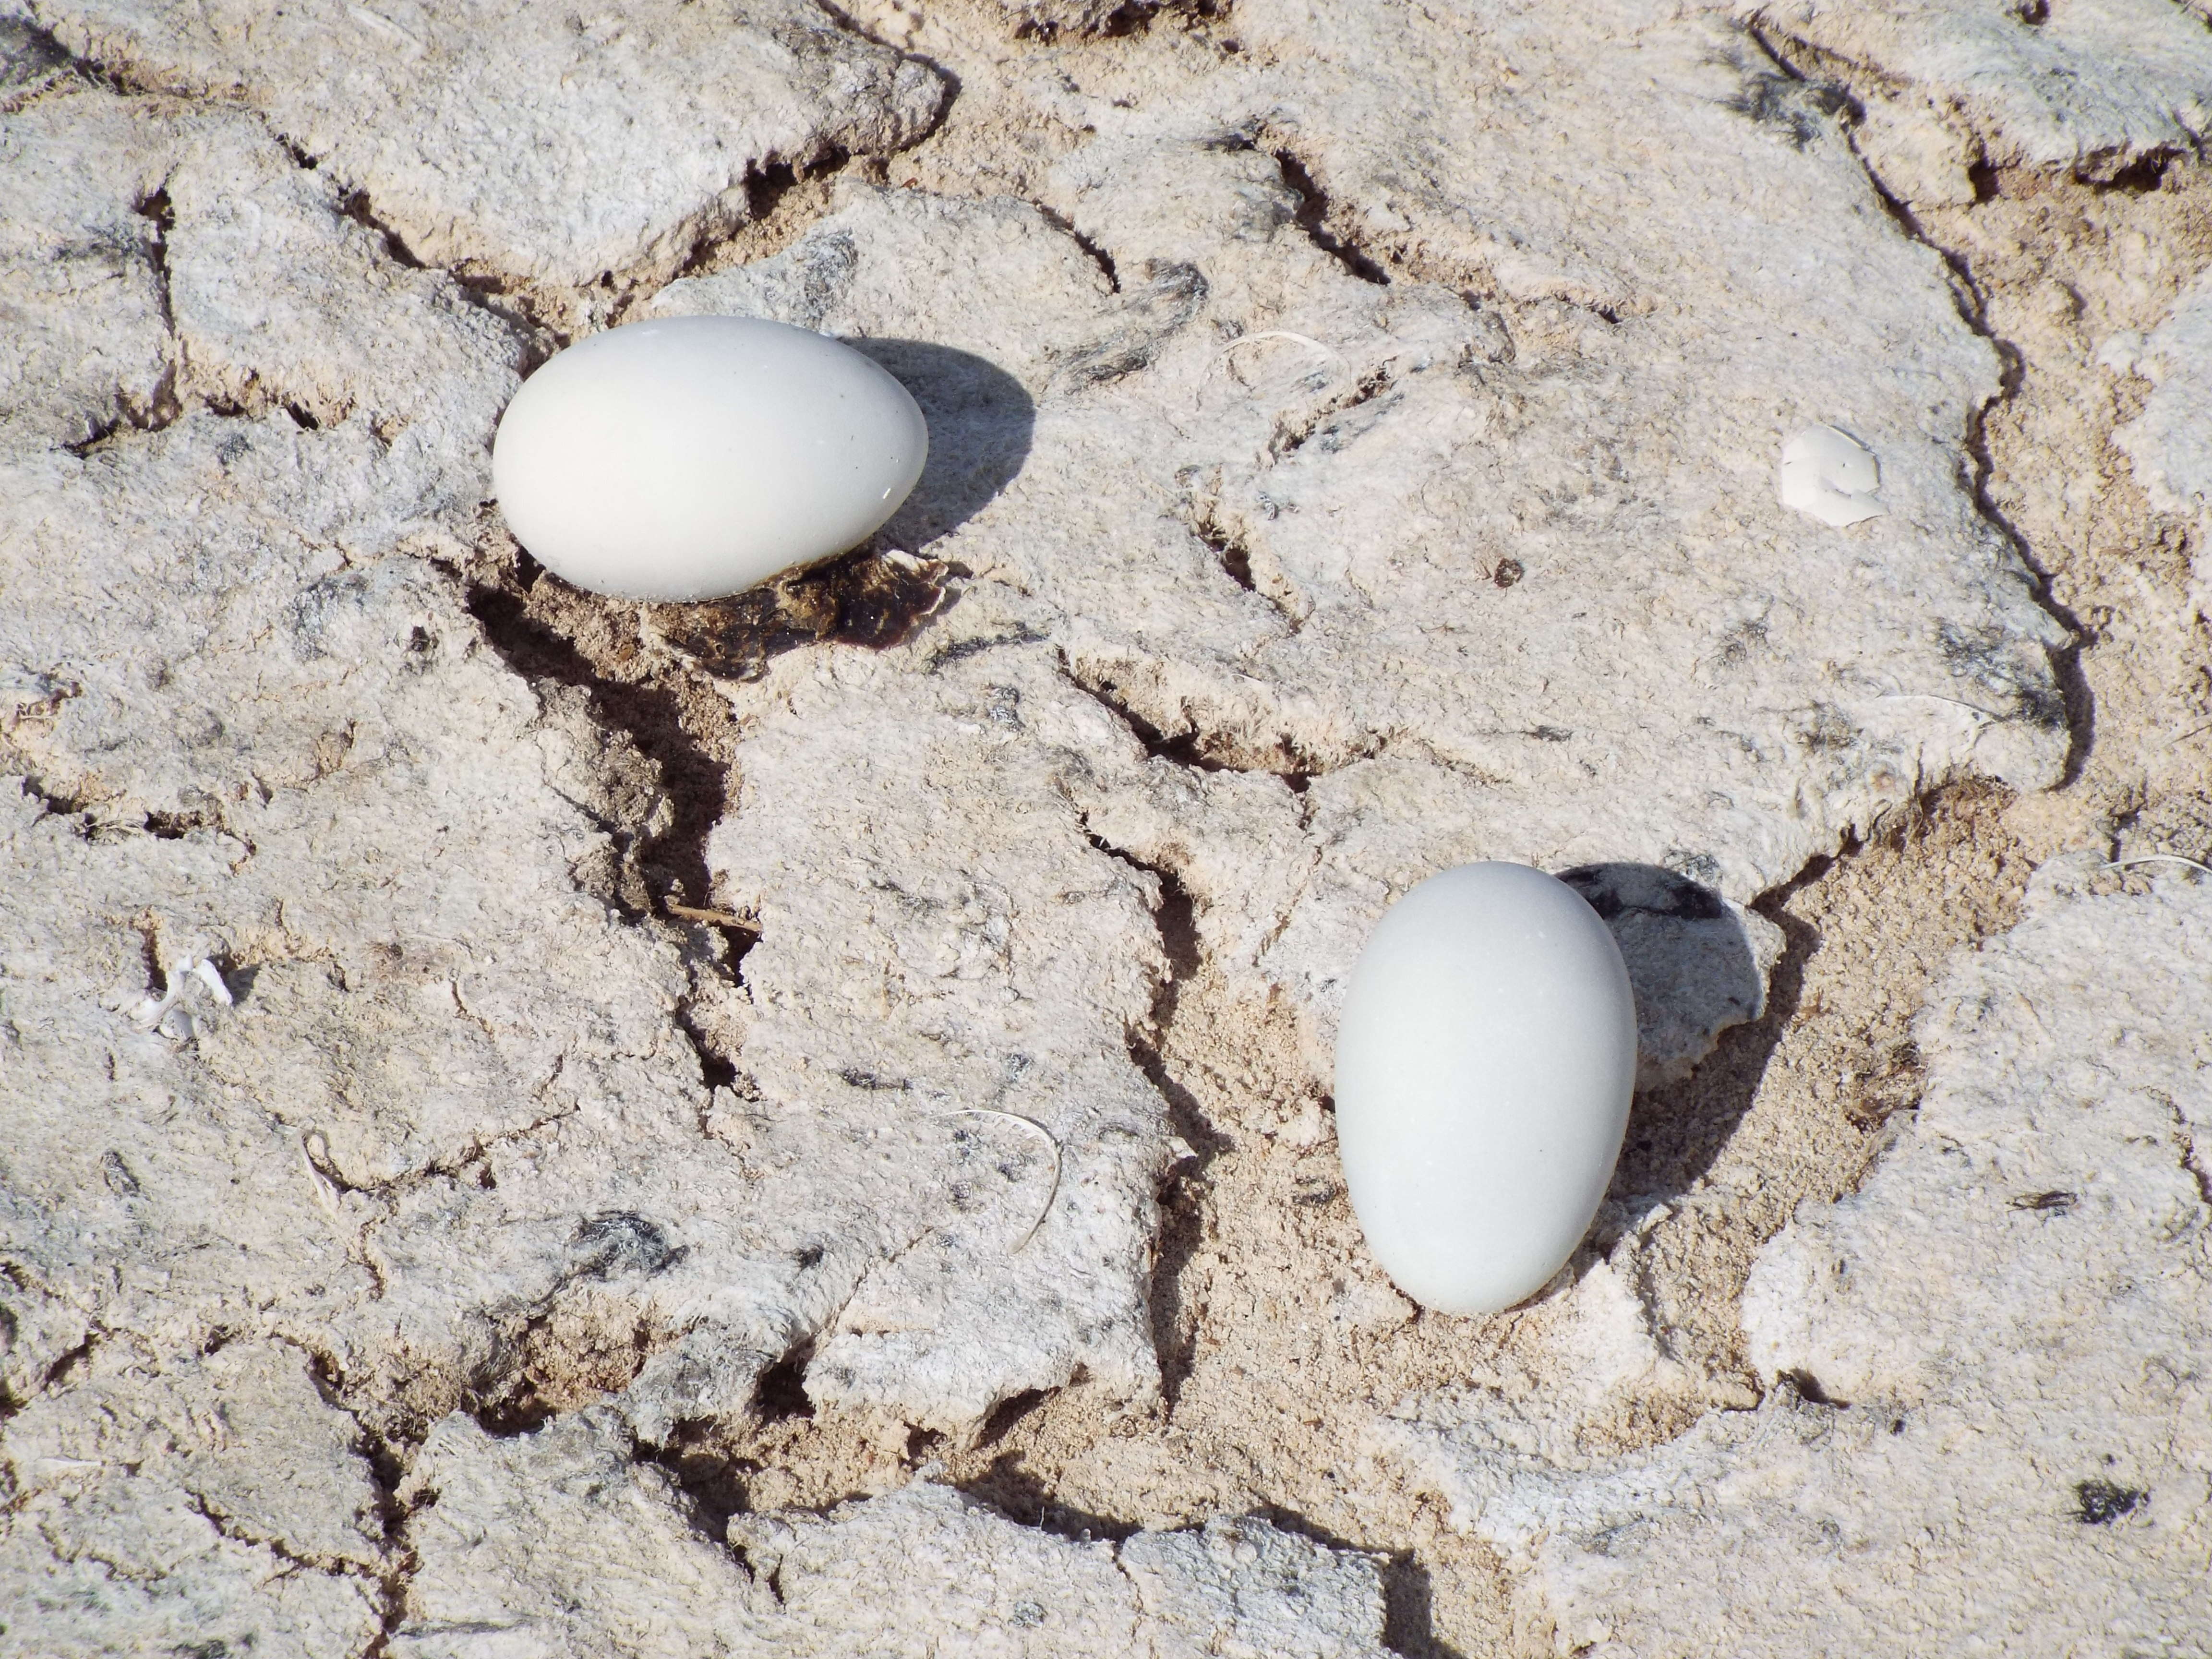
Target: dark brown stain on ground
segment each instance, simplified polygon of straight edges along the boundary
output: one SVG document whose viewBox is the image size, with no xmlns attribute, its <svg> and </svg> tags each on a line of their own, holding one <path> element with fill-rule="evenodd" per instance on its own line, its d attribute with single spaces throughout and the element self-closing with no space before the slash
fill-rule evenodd
<svg viewBox="0 0 2212 1659">
<path fill-rule="evenodd" d="M 725 600 L 647 606 L 649 623 L 665 641 L 714 677 L 739 681 L 757 679 L 773 659 L 793 648 L 825 641 L 879 649 L 899 644 L 950 602 L 946 582 L 956 568 L 936 562 L 894 559 L 864 549 Z"/>
</svg>

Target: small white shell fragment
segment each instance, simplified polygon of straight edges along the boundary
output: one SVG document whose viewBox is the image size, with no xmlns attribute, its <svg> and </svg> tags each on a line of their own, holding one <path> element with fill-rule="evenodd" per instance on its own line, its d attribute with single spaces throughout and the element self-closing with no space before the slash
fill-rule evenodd
<svg viewBox="0 0 2212 1659">
<path fill-rule="evenodd" d="M 1851 436 L 1834 426 L 1822 424 L 1808 428 L 1790 437 L 1783 447 L 1779 471 L 1779 493 L 1782 504 L 1838 528 L 1886 514 L 1879 498 L 1880 472 L 1877 458 Z"/>
<path fill-rule="evenodd" d="M 1372 1253 L 1403 1292 L 1431 1309 L 1462 1316 L 1499 1311 L 1535 1293 L 1567 1261 L 1586 1231 L 1610 1181 L 1626 1126 L 1638 1060 L 1634 995 L 1612 932 L 1571 886 L 1527 866 L 1492 862 L 1463 866 L 1425 880 L 1399 900 L 1378 922 L 1352 973 L 1340 1026 L 1335 1066 L 1336 1129 L 1350 1197 Z"/>
<path fill-rule="evenodd" d="M 629 599 L 679 602 L 726 596 L 855 546 L 890 519 L 920 479 L 928 448 L 926 421 L 909 392 L 884 368 L 836 341 L 805 330 L 750 317 L 685 317 L 631 323 L 591 337 L 555 356 L 524 384 L 501 420 L 493 453 L 494 487 L 509 528 L 530 554 L 565 580 L 598 592 Z"/>
<path fill-rule="evenodd" d="M 234 999 L 216 963 L 211 959 L 187 957 L 181 960 L 166 975 L 167 988 L 161 996 L 148 995 L 134 1008 L 131 1017 L 136 1024 L 175 1036 L 170 1018 L 184 1000 L 187 981 L 196 978 L 215 1000 L 225 1006 L 234 1006 Z M 190 1015 L 181 1015 L 185 1026 L 185 1035 L 190 1035 Z"/>
</svg>

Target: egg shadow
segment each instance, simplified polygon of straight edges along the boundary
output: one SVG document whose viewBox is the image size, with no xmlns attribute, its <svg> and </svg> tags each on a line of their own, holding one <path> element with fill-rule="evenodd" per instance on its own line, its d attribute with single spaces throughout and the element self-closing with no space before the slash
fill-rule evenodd
<svg viewBox="0 0 2212 1659">
<path fill-rule="evenodd" d="M 968 522 L 1002 491 L 1021 471 L 1030 451 L 1035 418 L 1035 400 L 1015 378 L 982 356 L 933 343 L 904 338 L 848 338 L 842 343 L 873 361 L 899 380 L 919 404 L 928 425 L 928 455 L 921 478 L 899 510 L 877 534 L 877 544 L 917 552 Z"/>
<path fill-rule="evenodd" d="M 1603 919 L 1621 951 L 1638 1005 L 1639 1083 L 1609 1196 L 1618 1203 L 1644 1205 L 1686 1192 L 1706 1172 L 1748 1109 L 1769 1055 L 1796 1002 L 1810 932 L 1783 917 L 1786 948 L 1767 984 L 1741 922 L 1717 891 L 1663 866 L 1625 862 L 1584 866 L 1559 872 Z"/>
</svg>

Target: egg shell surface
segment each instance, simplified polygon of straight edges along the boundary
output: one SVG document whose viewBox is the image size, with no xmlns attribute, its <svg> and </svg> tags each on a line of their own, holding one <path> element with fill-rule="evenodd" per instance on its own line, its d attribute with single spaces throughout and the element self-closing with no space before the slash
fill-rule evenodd
<svg viewBox="0 0 2212 1659">
<path fill-rule="evenodd" d="M 1425 1307 L 1461 1316 L 1498 1312 L 1535 1293 L 1565 1263 L 1587 1231 L 1612 1176 L 1627 1124 L 1637 1064 L 1636 1005 L 1623 959 L 1607 925 L 1571 886 L 1530 866 L 1491 861 L 1457 867 L 1425 880 L 1402 896 L 1379 921 L 1353 971 L 1341 1016 L 1335 1060 L 1336 1128 L 1349 1194 L 1370 1250 L 1401 1291 Z"/>
<path fill-rule="evenodd" d="M 909 392 L 884 368 L 832 338 L 751 317 L 689 317 L 629 323 L 586 339 L 552 357 L 526 382 L 504 413 L 493 447 L 494 487 L 510 531 L 538 561 L 574 585 L 617 597 L 674 602 L 726 596 L 859 544 L 890 517 L 920 479 L 928 449 L 926 421 Z"/>
</svg>

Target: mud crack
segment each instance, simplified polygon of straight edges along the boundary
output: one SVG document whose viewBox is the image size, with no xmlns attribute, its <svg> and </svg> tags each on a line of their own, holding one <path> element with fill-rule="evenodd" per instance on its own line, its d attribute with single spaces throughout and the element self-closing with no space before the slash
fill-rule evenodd
<svg viewBox="0 0 2212 1659">
<path fill-rule="evenodd" d="M 2039 708 L 2032 690 L 2021 691 L 2018 714 L 2051 726 L 2063 724 L 2069 737 L 2067 757 L 2057 787 L 2064 788 L 2080 778 L 2094 739 L 2096 705 L 2080 658 L 2095 635 L 2055 593 L 2053 565 L 2039 556 L 2025 532 L 1995 500 L 1990 488 L 1997 470 L 1989 436 L 1992 416 L 2021 396 L 2027 360 L 2017 343 L 1998 333 L 1992 321 L 1988 292 L 1975 274 L 1968 252 L 1937 241 L 1905 200 L 1884 180 L 1856 137 L 1865 107 L 1850 84 L 1821 73 L 1842 65 L 1802 40 L 1747 27 L 1745 33 L 1774 66 L 1773 76 L 1809 92 L 1821 117 L 1837 117 L 1870 186 L 1903 234 L 1937 256 L 1948 272 L 1960 317 L 1990 347 L 1999 363 L 1999 391 L 1969 411 L 1960 441 L 1972 465 L 1963 481 L 1978 514 L 2019 561 L 2036 603 L 2066 630 L 2069 642 L 2048 654 L 2059 690 L 2059 708 Z"/>
<path fill-rule="evenodd" d="M 1119 682 L 1103 673 L 1083 673 L 1072 664 L 1063 664 L 1069 682 L 1100 703 L 1135 737 L 1149 756 L 1200 771 L 1260 773 L 1279 776 L 1296 793 L 1303 793 L 1312 780 L 1362 757 L 1357 754 L 1339 761 L 1308 751 L 1293 733 L 1280 729 L 1263 744 L 1231 731 L 1202 726 L 1186 708 L 1176 729 L 1164 730 L 1122 700 Z"/>
<path fill-rule="evenodd" d="M 1300 199 L 1292 218 L 1311 243 L 1357 280 L 1376 286 L 1389 286 L 1392 278 L 1383 266 L 1332 227 L 1341 216 L 1314 176 L 1308 164 L 1288 147 L 1271 150 L 1285 183 Z"/>
</svg>

